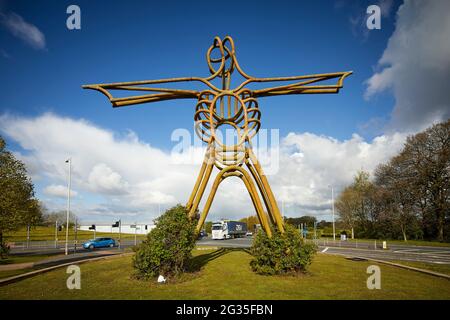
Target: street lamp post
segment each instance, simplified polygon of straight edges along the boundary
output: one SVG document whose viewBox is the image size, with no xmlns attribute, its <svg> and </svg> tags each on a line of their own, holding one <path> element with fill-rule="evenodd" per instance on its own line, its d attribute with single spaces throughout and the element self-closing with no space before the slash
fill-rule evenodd
<svg viewBox="0 0 450 320">
<path fill-rule="evenodd" d="M 30 226 L 28 223 L 27 228 L 27 238 L 26 247 L 29 248 L 30 236 Z"/>
<path fill-rule="evenodd" d="M 118 247 L 120 251 L 121 248 L 121 219 L 119 219 L 119 243 Z"/>
<path fill-rule="evenodd" d="M 336 239 L 335 226 L 335 217 L 334 200 L 334 190 L 333 186 L 329 186 L 331 187 L 332 199 L 332 212 L 333 228 L 333 241 L 337 240 Z"/>
<path fill-rule="evenodd" d="M 55 225 L 55 248 L 58 248 L 58 220 L 56 220 Z"/>
<path fill-rule="evenodd" d="M 70 204 L 70 199 L 71 179 L 71 158 L 70 158 L 65 161 L 65 162 L 69 164 L 69 177 L 68 182 L 67 201 L 67 205 L 66 224 L 66 234 L 65 251 L 65 255 L 68 255 L 68 248 L 69 228 L 69 224 Z"/>
<path fill-rule="evenodd" d="M 137 222 L 135 222 L 135 232 L 134 237 L 135 235 L 134 240 L 134 244 L 136 247 L 137 243 Z"/>
<path fill-rule="evenodd" d="M 75 219 L 75 223 L 74 236 L 74 253 L 78 252 L 77 251 L 77 219 Z"/>
</svg>

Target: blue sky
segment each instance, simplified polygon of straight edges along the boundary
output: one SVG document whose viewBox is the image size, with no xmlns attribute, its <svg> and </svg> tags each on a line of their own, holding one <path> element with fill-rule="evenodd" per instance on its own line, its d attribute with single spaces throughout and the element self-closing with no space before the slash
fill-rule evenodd
<svg viewBox="0 0 450 320">
<path fill-rule="evenodd" d="M 76 1 L 0 1 L 0 68 L 2 131 L 10 148 L 23 158 L 36 178 L 37 195 L 43 198 L 51 208 L 63 207 L 63 200 L 44 191 L 45 187 L 65 185 L 63 172 L 55 176 L 29 137 L 37 134 L 23 121 L 36 120 L 33 125 L 46 124 L 44 120 L 67 121 L 112 133 L 112 142 L 145 145 L 163 153 L 169 152 L 174 144 L 170 138 L 174 128 L 192 128 L 195 100 L 180 100 L 113 109 L 105 97 L 96 92 L 81 89 L 81 84 L 209 75 L 204 54 L 215 36 L 232 36 L 236 45 L 237 59 L 246 72 L 257 77 L 285 76 L 353 70 L 354 74 L 345 80 L 343 91 L 336 95 L 306 95 L 264 98 L 258 102 L 262 111 L 263 128 L 280 130 L 280 137 L 285 138 L 292 132 L 290 143 L 301 149 L 307 134 L 337 144 L 338 150 L 348 141 L 357 141 L 362 151 L 366 145 L 373 148 L 376 138 L 408 131 L 392 125 L 392 113 L 398 105 L 399 98 L 393 90 L 395 86 L 381 86 L 373 76 L 383 72 L 383 66 L 379 62 L 395 33 L 396 13 L 402 1 L 377 1 L 382 9 L 382 29 L 369 31 L 365 26 L 366 9 L 373 1 L 197 1 Z M 126 202 L 113 192 L 103 193 L 83 184 L 82 180 L 92 175 L 96 162 L 74 170 L 80 180 L 74 184 L 78 192 L 78 209 L 85 220 L 103 219 L 102 212 L 125 210 Z M 327 193 L 321 189 L 320 197 L 304 207 L 286 195 L 285 201 L 292 204 L 291 214 L 318 214 L 328 218 L 329 204 Z M 18 36 L 4 22 L 13 15 L 19 15 L 27 25 L 36 27 L 44 38 L 30 41 Z M 144 181 L 132 181 L 120 167 L 103 159 L 98 161 L 114 181 L 125 186 L 149 183 L 158 177 L 153 176 Z M 81 9 L 81 30 L 67 30 L 66 25 L 66 7 L 76 3 Z M 40 131 L 49 140 L 47 144 L 58 146 L 56 140 L 65 138 L 66 145 L 79 138 L 68 132 L 48 137 Z M 181 202 L 191 186 L 187 183 L 186 190 L 166 199 L 167 206 L 173 202 Z M 148 212 L 137 206 L 128 213 L 140 219 L 148 219 Z M 344 178 L 322 177 L 342 185 L 352 176 L 349 171 Z M 367 98 L 369 79 L 373 80 L 371 86 L 376 93 Z M 354 163 L 357 168 L 373 168 L 375 164 Z M 228 214 L 232 208 L 223 209 L 219 206 L 215 211 Z M 152 200 L 149 205 L 154 216 L 156 202 Z M 88 138 L 78 143 L 88 146 L 92 141 Z M 95 219 L 87 212 L 92 209 L 97 215 Z M 312 177 L 307 186 L 318 184 Z M 275 188 L 284 198 L 280 181 L 280 189 Z M 419 130 L 417 125 L 407 132 Z M 115 200 L 119 205 L 112 209 Z"/>
<path fill-rule="evenodd" d="M 142 138 L 161 148 L 166 148 L 173 128 L 191 126 L 194 104 L 190 100 L 165 102 L 113 110 L 101 95 L 79 89 L 82 84 L 91 83 L 125 81 L 196 75 L 208 76 L 205 53 L 215 35 L 231 35 L 235 41 L 239 62 L 248 73 L 257 76 L 281 76 L 354 70 L 354 75 L 346 80 L 345 89 L 339 95 L 266 98 L 260 102 L 263 113 L 264 127 L 281 129 L 281 133 L 305 131 L 333 136 L 340 139 L 349 138 L 355 131 L 371 139 L 371 134 L 360 130 L 360 126 L 374 117 L 387 117 L 392 107 L 386 96 L 367 103 L 363 98 L 364 81 L 370 77 L 392 31 L 393 17 L 383 18 L 383 29 L 371 31 L 367 39 L 361 34 L 354 34 L 349 19 L 358 9 L 362 11 L 366 6 L 347 5 L 340 7 L 329 1 L 307 2 L 297 1 L 265 2 L 257 1 L 249 2 L 231 1 L 225 6 L 220 2 L 198 2 L 171 1 L 154 3 L 146 1 L 119 2 L 111 1 L 78 1 L 82 14 L 82 30 L 70 31 L 65 26 L 67 1 L 10 2 L 3 5 L 5 11 L 13 11 L 34 24 L 45 34 L 46 50 L 29 50 L 26 45 L 4 30 L 0 34 L 1 48 L 12 57 L 0 59 L 0 80 L 4 89 L 2 110 L 25 115 L 37 115 L 48 110 L 69 117 L 82 117 L 119 132 L 131 128 Z M 163 121 L 151 121 L 158 118 Z"/>
</svg>

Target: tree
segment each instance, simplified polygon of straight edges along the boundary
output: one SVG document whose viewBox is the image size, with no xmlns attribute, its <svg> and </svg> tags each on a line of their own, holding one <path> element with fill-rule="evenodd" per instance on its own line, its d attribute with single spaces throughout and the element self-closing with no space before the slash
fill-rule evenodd
<svg viewBox="0 0 450 320">
<path fill-rule="evenodd" d="M 408 233 L 416 234 L 420 223 L 421 230 L 420 234 L 428 238 L 433 238 L 443 242 L 446 236 L 444 232 L 450 216 L 450 119 L 446 122 L 434 125 L 426 130 L 408 138 L 402 151 L 387 163 L 378 167 L 375 174 L 377 187 L 382 188 L 383 197 L 378 199 L 377 207 L 382 215 L 389 217 L 390 221 L 400 228 L 405 241 Z"/>
<path fill-rule="evenodd" d="M 206 233 L 211 234 L 212 232 L 212 221 L 207 221 L 205 222 L 205 226 L 204 228 L 206 232 Z"/>
<path fill-rule="evenodd" d="M 12 153 L 6 150 L 6 144 L 2 137 L 0 137 L 0 245 L 4 248 L 5 246 L 3 237 L 3 233 L 16 230 L 22 226 L 35 223 L 40 219 L 41 212 L 39 203 L 34 197 L 34 187 L 27 173 L 25 166 L 20 160 L 16 159 Z"/>
<path fill-rule="evenodd" d="M 433 221 L 437 227 L 437 240 L 444 241 L 444 232 L 446 221 L 450 220 L 450 119 L 445 122 L 436 124 L 422 132 L 408 138 L 401 155 L 408 159 L 409 169 L 411 173 L 411 182 L 415 187 L 414 191 L 416 202 L 422 213 L 423 227 L 427 234 L 430 230 L 433 232 Z"/>
<path fill-rule="evenodd" d="M 439 241 L 450 240 L 450 119 L 445 122 L 436 124 L 422 132 L 409 137 L 400 153 L 392 158 L 386 163 L 378 166 L 374 174 L 374 182 L 370 181 L 368 173 L 360 172 L 356 175 L 353 183 L 345 188 L 338 198 L 336 205 L 341 221 L 348 226 L 354 225 L 360 235 L 366 237 L 403 238 L 406 242 L 407 238 L 416 238 L 438 239 Z"/>
<path fill-rule="evenodd" d="M 354 240 L 354 229 L 356 225 L 358 217 L 358 211 L 360 207 L 360 201 L 357 192 L 353 186 L 347 186 L 341 193 L 336 201 L 335 207 L 336 205 L 337 214 L 345 229 L 346 228 L 351 229 L 352 235 L 351 235 Z"/>
<path fill-rule="evenodd" d="M 24 221 L 25 225 L 30 226 L 34 226 L 42 224 L 44 215 L 46 211 L 45 205 L 40 201 L 36 199 L 31 199 L 30 201 L 30 205 L 29 210 L 24 217 Z"/>
<path fill-rule="evenodd" d="M 321 221 L 317 223 L 317 228 L 321 229 L 326 228 L 332 228 L 333 223 L 329 221 L 323 220 L 321 220 Z"/>
<path fill-rule="evenodd" d="M 257 216 L 255 215 L 244 218 L 243 218 L 238 221 L 243 222 L 245 222 L 247 225 L 248 230 L 253 232 L 255 228 L 255 225 L 260 224 L 260 222 Z"/>
<path fill-rule="evenodd" d="M 339 217 L 339 221 L 347 228 L 352 229 L 352 238 L 354 238 L 354 231 L 356 228 L 360 237 L 371 237 L 375 235 L 374 222 L 376 218 L 374 214 L 372 197 L 375 189 L 373 183 L 371 182 L 369 173 L 361 170 L 355 175 L 353 183 L 345 188 L 337 198 L 336 203 L 337 213 Z"/>
<path fill-rule="evenodd" d="M 375 238 L 379 237 L 377 227 L 377 221 L 378 217 L 377 212 L 375 209 L 374 197 L 376 193 L 376 187 L 370 179 L 370 173 L 363 171 L 359 171 L 355 177 L 353 185 L 354 190 L 356 191 L 357 199 L 359 206 L 357 210 L 357 224 L 358 228 L 363 235 L 370 238 L 375 237 Z"/>
<path fill-rule="evenodd" d="M 301 217 L 291 218 L 285 217 L 284 220 L 286 223 L 294 226 L 298 228 L 302 223 L 305 226 L 314 226 L 314 225 L 317 221 L 316 217 L 310 216 L 303 216 Z"/>
<path fill-rule="evenodd" d="M 133 259 L 133 263 L 137 277 L 146 279 L 162 275 L 166 277 L 179 275 L 185 270 L 186 264 L 191 257 L 191 252 L 195 246 L 196 236 L 195 228 L 196 223 L 195 219 L 189 219 L 187 209 L 179 204 L 167 211 L 156 220 L 156 227 L 148 234 L 146 239 L 139 246 Z"/>
<path fill-rule="evenodd" d="M 377 189 L 374 198 L 376 209 L 379 215 L 379 219 L 386 219 L 395 227 L 399 228 L 404 241 L 408 241 L 408 229 L 415 224 L 416 218 L 415 214 L 416 210 L 415 205 L 415 186 L 413 181 L 414 177 L 414 173 L 410 169 L 408 157 L 403 152 L 401 154 L 391 159 L 388 164 L 380 165 L 375 172 L 375 182 Z"/>
<path fill-rule="evenodd" d="M 64 225 L 66 224 L 67 216 L 67 212 L 65 211 L 55 211 L 53 212 L 44 214 L 43 217 L 43 223 L 48 226 L 54 226 L 57 220 L 59 225 Z M 69 227 L 75 226 L 74 225 L 78 218 L 77 217 L 73 212 L 69 212 Z"/>
</svg>

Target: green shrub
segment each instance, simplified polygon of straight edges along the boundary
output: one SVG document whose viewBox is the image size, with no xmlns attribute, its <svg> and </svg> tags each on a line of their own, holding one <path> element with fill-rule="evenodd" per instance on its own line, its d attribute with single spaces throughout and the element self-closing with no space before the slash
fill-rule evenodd
<svg viewBox="0 0 450 320">
<path fill-rule="evenodd" d="M 272 238 L 268 237 L 265 232 L 259 231 L 255 239 L 251 248 L 251 253 L 253 256 L 251 263 L 252 270 L 260 274 L 270 275 L 279 274 L 284 274 L 301 272 L 305 272 L 311 263 L 317 247 L 313 244 L 305 243 L 301 237 L 299 231 L 290 225 L 286 225 L 286 229 L 283 234 L 274 230 Z"/>
<path fill-rule="evenodd" d="M 8 257 L 10 251 L 10 247 L 9 246 L 6 242 L 2 241 L 1 243 L 0 241 L 0 259 L 4 259 Z"/>
<path fill-rule="evenodd" d="M 196 222 L 194 218 L 192 221 L 188 218 L 188 213 L 184 206 L 178 205 L 167 211 L 156 220 L 156 227 L 148 234 L 146 239 L 137 247 L 135 256 L 133 258 L 133 264 L 136 271 L 134 276 L 146 279 L 162 275 L 165 277 L 175 276 L 185 271 L 186 263 L 191 257 L 191 252 L 195 246 L 196 236 L 195 230 Z"/>
</svg>

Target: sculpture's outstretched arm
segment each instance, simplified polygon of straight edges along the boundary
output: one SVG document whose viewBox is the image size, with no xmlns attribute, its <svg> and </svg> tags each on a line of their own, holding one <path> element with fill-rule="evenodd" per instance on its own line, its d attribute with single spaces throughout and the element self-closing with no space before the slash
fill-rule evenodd
<svg viewBox="0 0 450 320">
<path fill-rule="evenodd" d="M 210 82 L 202 78 L 190 77 L 192 78 L 178 78 L 154 80 L 127 82 L 83 85 L 83 89 L 91 89 L 99 91 L 105 95 L 110 101 L 114 107 L 118 107 L 144 103 L 154 102 L 175 99 L 198 98 L 200 92 L 195 90 L 174 89 L 168 88 L 150 87 L 149 85 L 196 81 L 201 82 L 205 84 L 215 91 L 219 90 L 210 83 Z M 151 92 L 146 94 L 122 97 L 114 97 L 111 91 L 115 91 L 113 90 L 126 91 Z"/>
<path fill-rule="evenodd" d="M 343 87 L 343 80 L 353 72 L 348 70 L 348 72 L 344 72 L 299 76 L 287 77 L 265 78 L 251 78 L 244 82 L 238 89 L 239 90 L 245 85 L 249 83 L 255 82 L 257 83 L 266 82 L 291 81 L 301 80 L 296 82 L 285 85 L 268 88 L 253 90 L 254 97 L 261 97 L 278 95 L 295 94 L 325 93 L 335 93 L 339 92 L 339 89 Z M 319 85 L 315 83 L 323 81 L 331 80 L 333 79 L 337 79 L 336 84 Z"/>
</svg>

